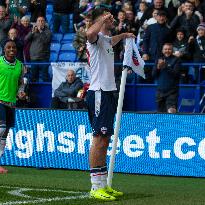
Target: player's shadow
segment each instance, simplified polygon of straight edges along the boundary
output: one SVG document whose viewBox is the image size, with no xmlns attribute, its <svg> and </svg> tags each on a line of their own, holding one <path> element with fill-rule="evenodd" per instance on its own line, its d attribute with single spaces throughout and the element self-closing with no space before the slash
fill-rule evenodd
<svg viewBox="0 0 205 205">
<path fill-rule="evenodd" d="M 140 199 L 145 198 L 152 197 L 155 195 L 151 194 L 137 193 L 127 193 L 123 195 L 120 199 L 120 201 L 131 199 Z"/>
</svg>

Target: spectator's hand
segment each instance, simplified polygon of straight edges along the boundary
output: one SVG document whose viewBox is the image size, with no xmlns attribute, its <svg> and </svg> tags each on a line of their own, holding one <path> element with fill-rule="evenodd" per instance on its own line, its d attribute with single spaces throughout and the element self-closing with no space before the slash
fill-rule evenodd
<svg viewBox="0 0 205 205">
<path fill-rule="evenodd" d="M 166 64 L 165 60 L 161 59 L 158 59 L 157 68 L 158 69 L 160 70 L 161 69 L 165 68 Z"/>
<path fill-rule="evenodd" d="M 111 13 L 107 12 L 105 12 L 104 17 L 103 15 L 102 20 L 103 22 L 110 21 L 114 22 L 115 21 L 113 15 Z"/>
<path fill-rule="evenodd" d="M 14 18 L 14 23 L 18 23 L 18 17 L 14 15 L 13 20 Z"/>
<path fill-rule="evenodd" d="M 34 24 L 32 29 L 32 33 L 36 33 L 38 30 L 38 29 L 37 25 Z"/>
<path fill-rule="evenodd" d="M 183 54 L 179 51 L 176 51 L 172 54 L 177 57 L 181 57 L 182 55 Z"/>
<path fill-rule="evenodd" d="M 144 58 L 142 59 L 146 61 L 149 60 L 149 55 L 147 54 L 143 54 L 142 58 Z"/>
<path fill-rule="evenodd" d="M 192 43 L 194 40 L 194 36 L 190 36 L 188 40 L 188 43 Z"/>
<path fill-rule="evenodd" d="M 36 0 L 31 0 L 31 3 L 36 5 L 37 4 Z"/>
<path fill-rule="evenodd" d="M 121 1 L 116 1 L 115 4 L 118 5 L 122 5 Z"/>
<path fill-rule="evenodd" d="M 123 22 L 120 22 L 118 26 L 118 30 L 121 31 L 122 30 Z"/>
<path fill-rule="evenodd" d="M 18 23 L 19 26 L 20 24 L 20 17 L 18 17 L 14 15 L 13 19 L 14 17 L 14 23 Z"/>
<path fill-rule="evenodd" d="M 26 95 L 27 94 L 23 91 L 19 91 L 18 94 L 19 99 L 22 99 L 20 100 L 25 99 Z"/>
<path fill-rule="evenodd" d="M 183 14 L 182 7 L 183 6 L 179 6 L 177 11 L 177 15 L 180 16 Z"/>
</svg>

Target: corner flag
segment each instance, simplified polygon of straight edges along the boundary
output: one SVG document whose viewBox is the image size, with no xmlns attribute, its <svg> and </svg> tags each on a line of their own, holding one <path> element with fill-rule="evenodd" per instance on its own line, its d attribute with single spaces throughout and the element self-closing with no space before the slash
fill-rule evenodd
<svg viewBox="0 0 205 205">
<path fill-rule="evenodd" d="M 145 78 L 144 69 L 144 62 L 140 55 L 136 45 L 133 38 L 127 38 L 126 41 L 124 57 L 123 64 L 124 70 L 123 68 L 122 74 L 118 102 L 116 118 L 116 123 L 114 133 L 114 138 L 113 140 L 111 154 L 109 166 L 108 177 L 107 182 L 109 187 L 113 186 L 112 185 L 113 172 L 114 168 L 116 151 L 118 138 L 120 127 L 121 117 L 123 104 L 125 88 L 127 73 L 128 69 L 131 69 L 136 73 L 144 78 Z"/>
<path fill-rule="evenodd" d="M 145 79 L 144 68 L 145 63 L 143 59 L 141 57 L 138 50 L 136 45 L 135 43 L 135 39 L 131 38 L 128 38 L 126 39 L 125 50 L 123 63 L 123 67 L 127 67 L 128 69 L 132 69 L 135 73 L 139 75 Z"/>
</svg>

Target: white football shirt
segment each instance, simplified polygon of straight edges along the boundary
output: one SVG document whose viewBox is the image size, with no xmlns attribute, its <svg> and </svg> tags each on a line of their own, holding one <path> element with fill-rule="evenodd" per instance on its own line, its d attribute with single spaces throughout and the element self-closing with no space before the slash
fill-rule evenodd
<svg viewBox="0 0 205 205">
<path fill-rule="evenodd" d="M 113 49 L 111 44 L 111 40 L 112 38 L 101 33 L 98 33 L 98 38 L 96 42 L 91 44 L 92 43 L 87 42 L 87 50 L 88 60 L 90 67 L 90 78 L 91 76 L 89 90 L 94 90 L 94 91 L 102 89 L 104 91 L 111 91 L 116 90 L 116 86 L 114 72 L 114 54 Z"/>
</svg>

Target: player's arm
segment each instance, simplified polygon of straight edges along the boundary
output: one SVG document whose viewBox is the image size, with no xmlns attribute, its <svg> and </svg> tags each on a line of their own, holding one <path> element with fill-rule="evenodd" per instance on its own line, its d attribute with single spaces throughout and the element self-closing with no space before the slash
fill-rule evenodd
<svg viewBox="0 0 205 205">
<path fill-rule="evenodd" d="M 97 41 L 98 37 L 98 33 L 100 32 L 101 28 L 105 22 L 107 20 L 113 16 L 109 13 L 105 15 L 100 18 L 88 29 L 86 33 L 87 39 L 90 43 L 93 43 Z"/>
<path fill-rule="evenodd" d="M 111 41 L 111 45 L 114 46 L 120 41 L 127 38 L 136 38 L 136 36 L 132 33 L 121 33 L 121 34 L 113 36 Z"/>
<path fill-rule="evenodd" d="M 17 94 L 20 99 L 24 98 L 26 95 L 25 91 L 26 85 L 24 82 L 24 67 L 22 63 L 22 68 L 21 75 L 19 79 L 19 86 L 18 93 Z"/>
</svg>

